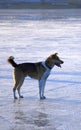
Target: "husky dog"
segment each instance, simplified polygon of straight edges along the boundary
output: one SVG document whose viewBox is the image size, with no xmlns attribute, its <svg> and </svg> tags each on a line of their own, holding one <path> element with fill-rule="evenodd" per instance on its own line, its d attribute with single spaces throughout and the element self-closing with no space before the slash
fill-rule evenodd
<svg viewBox="0 0 81 130">
<path fill-rule="evenodd" d="M 37 79 L 39 82 L 39 93 L 40 99 L 45 99 L 46 97 L 44 95 L 44 90 L 46 81 L 49 75 L 52 68 L 56 65 L 57 67 L 61 67 L 61 64 L 65 63 L 58 57 L 57 53 L 54 54 L 50 55 L 46 60 L 42 62 L 30 63 L 25 63 L 17 64 L 14 60 L 14 58 L 15 57 L 11 56 L 8 58 L 8 62 L 14 67 L 14 78 L 13 76 L 14 81 L 14 85 L 13 89 L 14 99 L 17 99 L 16 94 L 16 90 L 18 90 L 19 97 L 22 98 L 24 97 L 20 94 L 20 89 L 23 83 L 26 76 L 28 76 L 32 78 Z"/>
</svg>

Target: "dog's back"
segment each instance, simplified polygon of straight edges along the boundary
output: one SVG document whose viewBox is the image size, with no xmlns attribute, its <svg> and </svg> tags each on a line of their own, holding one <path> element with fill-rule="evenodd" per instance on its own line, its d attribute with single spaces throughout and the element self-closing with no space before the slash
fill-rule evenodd
<svg viewBox="0 0 81 130">
<path fill-rule="evenodd" d="M 14 61 L 14 57 L 12 56 L 11 55 L 8 59 L 8 61 L 15 69 L 14 70 L 15 74 L 17 72 L 18 73 L 20 71 L 23 73 L 24 77 L 28 76 L 32 78 L 37 79 L 39 80 L 44 72 L 45 70 L 44 66 L 41 64 L 43 62 L 31 63 L 24 63 L 18 64 Z"/>
</svg>

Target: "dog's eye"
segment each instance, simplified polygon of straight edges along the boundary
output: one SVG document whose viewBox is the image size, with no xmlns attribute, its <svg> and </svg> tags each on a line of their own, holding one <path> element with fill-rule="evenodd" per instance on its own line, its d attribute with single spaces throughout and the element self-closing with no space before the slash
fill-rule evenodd
<svg viewBox="0 0 81 130">
<path fill-rule="evenodd" d="M 59 60 L 59 57 L 56 57 L 57 60 Z"/>
</svg>

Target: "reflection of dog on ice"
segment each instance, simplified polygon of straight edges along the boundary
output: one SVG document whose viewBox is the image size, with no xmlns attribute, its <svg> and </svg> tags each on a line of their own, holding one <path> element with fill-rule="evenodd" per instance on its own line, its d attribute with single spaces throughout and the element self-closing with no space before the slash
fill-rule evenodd
<svg viewBox="0 0 81 130">
<path fill-rule="evenodd" d="M 44 89 L 47 77 L 49 76 L 51 70 L 54 66 L 55 65 L 59 67 L 61 67 L 61 64 L 63 64 L 63 62 L 57 55 L 57 53 L 50 55 L 46 60 L 42 62 L 32 63 L 24 63 L 18 64 L 14 61 L 14 57 L 12 56 L 11 55 L 8 59 L 8 61 L 14 68 L 14 86 L 13 91 L 14 95 L 14 99 L 17 99 L 16 94 L 16 88 L 18 91 L 19 97 L 22 98 L 24 97 L 20 94 L 20 89 L 23 83 L 26 76 L 28 76 L 32 78 L 37 79 L 39 82 L 39 93 L 40 99 L 45 99 L 44 93 Z"/>
</svg>

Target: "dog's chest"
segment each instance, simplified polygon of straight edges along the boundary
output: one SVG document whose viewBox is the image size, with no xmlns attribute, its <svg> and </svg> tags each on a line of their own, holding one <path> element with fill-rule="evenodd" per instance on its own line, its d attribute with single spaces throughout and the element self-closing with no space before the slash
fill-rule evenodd
<svg viewBox="0 0 81 130">
<path fill-rule="evenodd" d="M 45 64 L 45 62 L 42 62 L 43 67 L 44 66 L 46 70 L 43 75 L 45 77 L 43 78 L 47 78 L 50 74 L 50 70 L 51 71 Z"/>
</svg>

